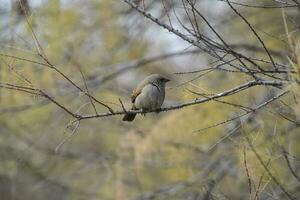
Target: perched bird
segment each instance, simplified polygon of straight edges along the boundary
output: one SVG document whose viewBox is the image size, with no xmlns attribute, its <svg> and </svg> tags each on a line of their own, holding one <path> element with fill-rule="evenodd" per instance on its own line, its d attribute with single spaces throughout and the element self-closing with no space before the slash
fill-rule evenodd
<svg viewBox="0 0 300 200">
<path fill-rule="evenodd" d="M 157 74 L 152 74 L 144 79 L 137 87 L 133 92 L 131 98 L 131 102 L 133 103 L 132 110 L 134 110 L 141 109 L 145 111 L 150 110 L 159 109 L 163 103 L 165 96 L 165 86 L 166 82 L 170 81 L 169 79 L 161 75 Z M 136 114 L 132 113 L 128 113 L 123 117 L 123 121 L 133 121 L 136 115 Z"/>
</svg>

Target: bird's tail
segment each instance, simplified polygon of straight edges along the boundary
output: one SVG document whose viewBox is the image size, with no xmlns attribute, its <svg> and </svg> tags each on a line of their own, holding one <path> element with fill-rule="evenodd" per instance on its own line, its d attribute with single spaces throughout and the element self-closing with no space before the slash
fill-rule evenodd
<svg viewBox="0 0 300 200">
<path fill-rule="evenodd" d="M 135 113 L 126 113 L 123 118 L 123 119 L 121 120 L 130 122 L 134 120 L 136 115 Z M 133 105 L 132 110 L 136 109 Z"/>
</svg>

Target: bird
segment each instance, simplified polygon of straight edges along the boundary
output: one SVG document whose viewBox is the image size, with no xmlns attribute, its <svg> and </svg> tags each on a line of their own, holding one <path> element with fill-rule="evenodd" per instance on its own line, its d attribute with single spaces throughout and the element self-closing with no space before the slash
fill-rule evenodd
<svg viewBox="0 0 300 200">
<path fill-rule="evenodd" d="M 171 80 L 159 74 L 151 74 L 141 81 L 133 92 L 131 97 L 131 101 L 133 104 L 131 109 L 134 110 L 143 109 L 141 110 L 145 111 L 153 110 L 161 108 L 165 98 L 165 84 Z M 123 121 L 127 121 L 130 122 L 134 120 L 136 115 L 136 113 L 126 113 L 124 117 L 123 116 Z"/>
</svg>

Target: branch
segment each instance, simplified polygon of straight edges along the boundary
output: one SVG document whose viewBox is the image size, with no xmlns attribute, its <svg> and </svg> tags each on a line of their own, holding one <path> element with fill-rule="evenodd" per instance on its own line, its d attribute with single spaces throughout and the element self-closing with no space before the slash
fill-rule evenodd
<svg viewBox="0 0 300 200">
<path fill-rule="evenodd" d="M 274 68 L 277 69 L 276 65 L 268 49 L 265 45 L 263 41 L 258 34 L 251 25 L 249 21 L 240 13 L 232 6 L 229 0 L 227 0 L 227 2 L 231 9 L 246 23 L 257 38 L 265 50 L 267 54 L 268 55 L 270 60 L 272 63 Z"/>
<path fill-rule="evenodd" d="M 154 17 L 149 13 L 147 13 L 140 8 L 131 1 L 129 0 L 122 0 L 126 3 L 144 16 L 155 23 L 164 28 L 170 32 L 174 33 L 176 35 L 194 46 L 198 47 L 200 49 L 205 52 L 209 53 L 210 55 L 214 55 L 214 52 L 209 49 L 204 48 L 200 43 L 195 40 L 192 39 L 188 37 L 182 33 L 178 30 L 160 21 L 156 18 Z"/>
<path fill-rule="evenodd" d="M 257 158 L 260 163 L 271 178 L 279 187 L 287 197 L 291 200 L 296 200 L 296 198 L 295 198 L 289 194 L 279 181 L 274 176 L 270 171 L 266 164 L 264 162 L 261 157 L 255 149 L 252 144 L 248 137 L 246 135 L 246 139 L 251 149 Z"/>
<path fill-rule="evenodd" d="M 227 123 L 235 120 L 252 113 L 261 109 L 270 103 L 278 99 L 284 95 L 288 93 L 288 91 L 284 91 L 282 92 L 276 96 L 257 106 L 251 110 L 242 114 L 238 115 L 234 117 L 218 123 L 212 125 L 208 127 L 203 128 L 195 131 L 193 132 L 200 132 L 211 128 L 215 128 L 216 127 Z"/>
<path fill-rule="evenodd" d="M 177 56 L 181 56 L 193 54 L 201 53 L 201 50 L 197 49 L 196 50 L 184 51 L 179 51 L 153 56 L 151 56 L 131 61 L 130 62 L 113 65 L 106 66 L 100 68 L 116 68 L 117 70 L 105 76 L 98 78 L 89 78 L 87 81 L 87 85 L 91 87 L 97 86 L 106 82 L 122 74 L 131 70 L 139 68 L 146 65 L 147 64 L 170 58 Z M 98 73 L 96 72 L 92 72 L 94 73 L 89 76 L 91 77 L 95 77 Z M 99 66 L 98 69 L 100 69 Z"/>
<path fill-rule="evenodd" d="M 282 4 L 282 5 L 255 5 L 246 4 L 237 2 L 230 1 L 230 3 L 235 5 L 240 6 L 251 8 L 269 9 L 274 9 L 289 8 L 294 8 L 299 6 L 297 5 L 288 4 L 286 5 Z M 227 0 L 219 0 L 217 1 L 227 2 Z"/>
<path fill-rule="evenodd" d="M 287 82 L 281 81 L 250 81 L 248 82 L 243 84 L 225 91 L 223 92 L 210 97 L 204 98 L 197 99 L 199 98 L 197 98 L 188 102 L 175 105 L 158 109 L 154 110 L 147 111 L 139 110 L 130 110 L 126 112 L 128 113 L 143 114 L 145 113 L 162 112 L 179 109 L 189 106 L 200 104 L 206 102 L 227 96 L 229 96 L 247 89 L 256 86 L 260 85 L 267 86 L 282 86 L 282 85 Z M 101 113 L 97 115 L 85 115 L 80 117 L 79 119 L 81 120 L 85 119 L 98 118 L 107 117 L 115 115 L 120 115 L 127 114 L 123 110 L 121 111 L 116 111 L 113 113 Z M 255 108 L 259 110 L 260 107 Z M 262 106 L 264 105 L 266 104 L 262 104 Z M 283 94 L 279 95 L 282 96 Z"/>
<path fill-rule="evenodd" d="M 288 167 L 293 176 L 297 179 L 298 182 L 300 182 L 300 178 L 292 167 L 288 157 L 287 156 L 287 151 L 283 148 L 285 147 L 282 147 L 282 151 Z"/>
</svg>

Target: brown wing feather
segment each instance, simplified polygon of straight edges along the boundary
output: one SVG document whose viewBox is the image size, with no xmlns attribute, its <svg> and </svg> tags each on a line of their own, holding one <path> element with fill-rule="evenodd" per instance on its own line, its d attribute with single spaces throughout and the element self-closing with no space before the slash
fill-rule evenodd
<svg viewBox="0 0 300 200">
<path fill-rule="evenodd" d="M 143 87 L 149 83 L 145 80 L 141 82 L 133 92 L 131 98 L 131 102 L 134 103 L 137 96 L 141 93 L 143 88 L 145 88 Z"/>
<path fill-rule="evenodd" d="M 134 90 L 131 97 L 131 102 L 134 103 L 136 98 L 141 92 L 141 90 Z"/>
</svg>

